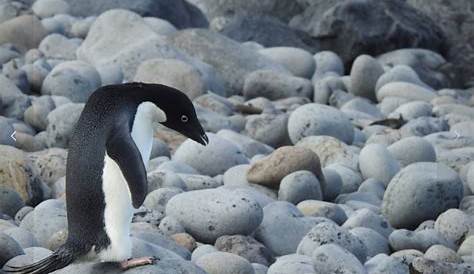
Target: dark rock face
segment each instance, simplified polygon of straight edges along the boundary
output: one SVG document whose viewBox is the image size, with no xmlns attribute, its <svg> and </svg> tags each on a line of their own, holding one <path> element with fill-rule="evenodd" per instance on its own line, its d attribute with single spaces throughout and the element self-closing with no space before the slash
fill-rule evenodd
<svg viewBox="0 0 474 274">
<path fill-rule="evenodd" d="M 143 16 L 152 16 L 161 18 L 168 21 L 178 28 L 201 27 L 208 27 L 208 22 L 206 18 L 198 8 L 184 0 L 103 0 L 99 1 L 93 0 L 83 0 L 79 1 L 75 0 L 66 0 L 71 8 L 70 14 L 74 16 L 88 16 L 96 14 L 97 15 L 111 9 L 128 9 L 137 13 Z"/>
<path fill-rule="evenodd" d="M 400 48 L 426 48 L 443 54 L 447 48 L 446 41 L 443 31 L 427 16 L 413 8 L 403 1 L 395 0 L 353 0 L 342 2 L 325 12 L 323 18 L 319 21 L 311 15 L 311 11 L 321 12 L 317 5 L 310 6 L 305 12 L 305 16 L 292 22 L 292 26 L 308 32 L 320 41 L 321 49 L 333 50 L 339 54 L 348 66 L 358 56 L 362 54 L 376 55 Z"/>
<path fill-rule="evenodd" d="M 289 27 L 284 23 L 278 19 L 270 16 L 244 15 L 240 15 L 229 18 L 225 25 L 221 29 L 217 30 L 228 37 L 241 42 L 250 41 L 255 41 L 266 47 L 273 47 L 286 46 L 302 48 L 311 52 L 315 52 L 319 49 L 317 41 L 305 32 L 300 30 L 293 29 Z"/>
<path fill-rule="evenodd" d="M 458 83 L 466 84 L 468 86 L 474 86 L 474 66 L 471 65 L 474 63 L 474 19 L 474 3 L 470 0 L 459 0 L 455 1 L 437 0 L 431 0 L 428 5 L 425 0 L 406 0 L 409 4 L 429 15 L 431 19 L 437 22 L 441 26 L 445 33 L 450 44 L 450 48 L 446 58 L 454 65 L 455 72 L 459 75 Z"/>
</svg>

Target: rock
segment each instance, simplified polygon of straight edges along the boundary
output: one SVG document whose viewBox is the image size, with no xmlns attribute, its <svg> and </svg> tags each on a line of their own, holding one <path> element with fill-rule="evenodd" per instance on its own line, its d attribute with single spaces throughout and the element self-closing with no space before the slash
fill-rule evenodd
<svg viewBox="0 0 474 274">
<path fill-rule="evenodd" d="M 428 135 L 434 133 L 442 131 L 446 131 L 449 127 L 446 120 L 441 118 L 429 117 L 420 117 L 410 121 L 401 127 L 400 132 L 403 137 L 416 136 L 420 136 L 420 137 Z"/>
<path fill-rule="evenodd" d="M 18 227 L 14 227 L 5 230 L 2 232 L 12 238 L 24 249 L 35 246 L 38 246 L 39 244 L 33 234 L 26 230 Z"/>
<path fill-rule="evenodd" d="M 256 263 L 252 263 L 252 266 L 254 270 L 255 274 L 267 274 L 268 268 L 267 266 L 260 264 Z"/>
<path fill-rule="evenodd" d="M 462 211 L 458 209 L 448 209 L 448 210 L 439 215 L 436 221 L 434 226 L 435 230 L 439 232 L 448 240 L 458 245 L 461 244 L 470 231 L 474 231 L 474 219 L 469 215 Z"/>
<path fill-rule="evenodd" d="M 174 218 L 169 216 L 165 216 L 160 222 L 159 226 L 160 232 L 161 232 L 165 235 L 170 236 L 174 234 L 186 232 L 183 226 L 179 223 L 179 221 Z"/>
<path fill-rule="evenodd" d="M 0 4 L 0 23 L 7 21 L 17 16 L 18 16 L 19 10 L 17 9 L 19 9 L 18 5 L 14 5 L 14 4 L 7 1 L 2 1 Z"/>
<path fill-rule="evenodd" d="M 3 265 L 2 266 L 11 259 L 16 256 L 24 254 L 23 250 L 19 244 L 12 238 L 9 236 L 5 234 L 0 232 L 0 244 L 2 248 L 0 252 L 0 265 Z"/>
<path fill-rule="evenodd" d="M 378 79 L 384 72 L 384 70 L 380 63 L 375 59 L 368 55 L 361 55 L 356 58 L 352 66 L 350 74 L 351 80 L 351 88 L 350 92 L 354 95 L 367 98 L 375 101 L 375 87 Z"/>
<path fill-rule="evenodd" d="M 431 116 L 432 114 L 432 105 L 429 103 L 421 101 L 415 101 L 407 103 L 406 103 L 400 106 L 392 112 L 389 116 L 391 118 L 396 118 L 403 117 L 403 119 L 407 120 L 411 120 L 420 117 L 427 116 Z"/>
<path fill-rule="evenodd" d="M 300 242 L 297 249 L 297 253 L 302 255 L 315 254 L 312 252 L 317 252 L 316 250 L 328 243 L 335 244 L 347 250 L 356 256 L 357 259 L 361 262 L 365 262 L 367 251 L 365 246 L 361 240 L 347 230 L 333 223 L 327 222 L 323 222 L 313 227 Z"/>
<path fill-rule="evenodd" d="M 281 146 L 289 143 L 288 129 L 287 127 L 288 119 L 288 115 L 284 114 L 268 114 L 265 113 L 257 115 L 251 115 L 247 117 L 247 122 L 245 126 L 245 130 L 248 136 L 254 139 L 270 146 L 275 147 Z"/>
<path fill-rule="evenodd" d="M 359 187 L 363 180 L 362 175 L 358 172 L 353 169 L 350 168 L 345 165 L 336 163 L 338 164 L 332 164 L 328 166 L 327 166 L 325 170 L 330 170 L 330 172 L 334 172 L 338 175 L 342 182 L 342 187 L 340 191 L 340 193 L 350 193 L 356 191 Z"/>
<path fill-rule="evenodd" d="M 233 91 L 232 94 L 235 94 L 241 91 L 244 85 L 244 79 L 247 74 L 260 69 L 273 69 L 279 72 L 286 72 L 286 69 L 270 60 L 264 56 L 255 52 L 224 36 L 204 29 L 182 30 L 171 37 L 171 44 L 192 56 L 198 58 L 207 63 L 213 66 L 220 72 L 226 83 L 226 88 Z"/>
<path fill-rule="evenodd" d="M 223 184 L 222 180 L 219 180 L 205 175 L 189 174 L 179 174 L 179 175 L 184 182 L 187 190 L 194 190 L 209 189 L 216 188 L 223 185 L 221 184 Z"/>
<path fill-rule="evenodd" d="M 311 199 L 316 200 L 322 200 L 322 195 L 320 186 L 319 182 L 317 178 L 312 172 L 305 170 L 299 170 L 301 171 L 296 171 L 285 176 L 281 181 L 279 190 L 278 195 L 279 200 L 287 201 L 291 203 L 296 204 L 302 201 Z"/>
<path fill-rule="evenodd" d="M 0 44 L 6 43 L 10 43 L 14 45 L 23 51 L 34 48 L 37 48 L 42 39 L 47 35 L 46 31 L 43 27 L 41 23 L 35 16 L 31 15 L 22 15 L 9 20 L 4 22 L 0 24 Z"/>
<path fill-rule="evenodd" d="M 432 245 L 425 253 L 424 258 L 431 260 L 444 262 L 453 263 L 462 263 L 462 259 L 457 255 L 455 251 L 449 248 L 442 245 Z"/>
<path fill-rule="evenodd" d="M 197 97 L 203 94 L 206 90 L 205 84 L 201 78 L 200 72 L 190 65 L 180 60 L 155 58 L 141 63 L 137 70 L 134 81 L 152 83 L 162 84 L 173 87 L 184 92 L 190 99 Z"/>
<path fill-rule="evenodd" d="M 290 97 L 302 97 L 311 98 L 313 89 L 311 82 L 306 79 L 285 74 L 286 73 L 280 73 L 267 69 L 265 70 L 257 70 L 251 73 L 246 76 L 243 88 L 243 93 L 246 98 L 251 99 L 249 98 L 264 97 L 271 100 L 275 100 Z"/>
<path fill-rule="evenodd" d="M 224 173 L 229 168 L 236 165 L 249 163 L 247 159 L 236 145 L 214 134 L 208 133 L 209 140 L 209 144 L 205 147 L 189 139 L 179 146 L 173 157 L 174 160 L 185 163 L 196 169 L 202 174 L 213 176 Z"/>
<path fill-rule="evenodd" d="M 399 259 L 388 256 L 384 254 L 378 254 L 367 261 L 364 265 L 366 269 L 368 274 L 376 274 L 380 273 L 395 274 L 404 274 L 409 273 L 409 269 L 408 265 L 404 264 Z"/>
<path fill-rule="evenodd" d="M 65 60 L 72 60 L 76 59 L 76 51 L 79 45 L 61 34 L 54 33 L 45 37 L 41 42 L 39 46 L 39 49 L 47 58 Z"/>
<path fill-rule="evenodd" d="M 391 82 L 381 87 L 376 93 L 377 99 L 380 103 L 384 98 L 391 97 L 402 97 L 412 101 L 416 100 L 421 101 L 429 102 L 434 99 L 436 95 L 433 91 L 420 86 L 415 84 L 404 82 Z"/>
<path fill-rule="evenodd" d="M 95 16 L 90 16 L 80 20 L 78 20 L 72 24 L 71 28 L 71 32 L 72 36 L 79 38 L 85 38 L 87 35 L 90 29 L 96 18 Z"/>
<path fill-rule="evenodd" d="M 269 266 L 274 260 L 270 251 L 270 250 L 250 236 L 233 235 L 231 236 L 221 236 L 216 240 L 215 247 L 220 251 L 232 253 L 240 256 L 248 260 L 249 262 L 254 263 L 263 264 L 261 265 Z"/>
<path fill-rule="evenodd" d="M 407 65 L 395 65 L 387 71 L 382 75 L 381 75 L 377 81 L 375 89 L 377 91 L 382 87 L 387 84 L 393 82 L 406 82 L 418 85 L 424 87 L 428 89 L 432 89 L 420 79 L 418 75 L 413 68 Z"/>
<path fill-rule="evenodd" d="M 25 205 L 23 200 L 21 196 L 15 191 L 10 188 L 11 187 L 6 187 L 2 185 L 1 187 L 0 185 L 0 212 L 9 215 L 10 217 L 14 217 L 17 212 Z"/>
<path fill-rule="evenodd" d="M 310 150 L 300 147 L 295 147 L 287 146 L 285 147 L 281 147 L 273 152 L 268 156 L 252 164 L 247 173 L 247 180 L 252 183 L 268 186 L 275 188 L 279 186 L 282 179 L 287 175 L 295 171 L 304 170 L 311 171 L 320 181 L 323 180 L 322 173 L 318 156 Z"/>
<path fill-rule="evenodd" d="M 466 237 L 466 238 L 460 246 L 457 252 L 458 255 L 462 257 L 460 258 L 472 257 L 472 248 L 474 245 L 474 235 L 470 235 Z"/>
<path fill-rule="evenodd" d="M 144 19 L 146 22 L 156 33 L 161 34 L 166 36 L 174 33 L 178 30 L 171 23 L 166 20 L 155 17 L 145 17 Z"/>
<path fill-rule="evenodd" d="M 364 227 L 369 228 L 377 232 L 383 236 L 387 238 L 393 231 L 393 229 L 384 217 L 376 214 L 368 209 L 359 209 L 347 219 L 342 226 L 343 227 L 348 229 L 352 229 L 358 227 Z"/>
<path fill-rule="evenodd" d="M 374 194 L 379 198 L 382 199 L 385 191 L 385 184 L 382 182 L 378 180 L 371 178 L 370 178 L 362 182 L 362 183 L 359 187 L 358 192 L 366 192 Z"/>
<path fill-rule="evenodd" d="M 336 244 L 331 243 L 322 245 L 316 248 L 312 254 L 312 257 L 315 270 L 319 273 L 354 273 L 361 274 L 366 273 L 364 267 L 358 259 L 357 257 L 356 257 L 347 250 Z"/>
<path fill-rule="evenodd" d="M 179 194 L 170 199 L 166 207 L 166 214 L 175 218 L 183 225 L 187 232 L 200 241 L 209 242 L 213 242 L 219 237 L 223 235 L 241 234 L 246 235 L 251 233 L 255 230 L 262 220 L 263 215 L 261 207 L 254 201 L 252 197 L 248 197 L 239 192 L 220 188 L 218 189 L 198 190 Z"/>
<path fill-rule="evenodd" d="M 147 177 L 148 183 L 148 191 L 150 192 L 157 189 L 166 187 L 177 188 L 181 189 L 186 190 L 186 185 L 182 179 L 176 174 L 174 172 L 158 171 L 153 171 L 149 173 L 148 173 Z"/>
<path fill-rule="evenodd" d="M 186 233 L 179 233 L 171 235 L 171 237 L 179 246 L 183 247 L 191 252 L 197 247 L 197 245 L 195 239 L 190 235 Z"/>
<path fill-rule="evenodd" d="M 6 265 L 19 266 L 23 266 L 31 264 L 45 258 L 53 253 L 49 250 L 41 247 L 31 247 L 29 248 L 25 248 L 24 250 L 24 254 L 16 256 L 7 262 Z"/>
<path fill-rule="evenodd" d="M 271 153 L 273 150 L 273 148 L 267 145 L 246 136 L 247 135 L 240 134 L 236 132 L 231 130 L 223 129 L 218 132 L 217 135 L 232 142 L 239 147 L 240 150 L 244 153 L 246 157 L 250 158 L 258 154 L 262 154 L 266 155 Z"/>
<path fill-rule="evenodd" d="M 198 266 L 210 274 L 232 274 L 236 273 L 247 274 L 255 274 L 251 264 L 245 259 L 237 255 L 231 253 L 223 252 L 218 251 L 206 254 L 198 258 L 195 263 Z"/>
<path fill-rule="evenodd" d="M 401 260 L 402 263 L 408 266 L 410 266 L 414 259 L 423 256 L 423 253 L 417 250 L 413 249 L 406 249 L 408 250 L 403 250 L 395 252 L 390 255 L 390 257 L 395 258 L 399 260 Z"/>
<path fill-rule="evenodd" d="M 297 207 L 305 216 L 318 217 L 322 217 L 327 218 L 331 220 L 340 225 L 344 223 L 347 219 L 347 216 L 343 209 L 337 204 L 322 201 L 314 200 L 306 200 L 298 203 Z"/>
<path fill-rule="evenodd" d="M 460 104 L 444 104 L 436 106 L 433 109 L 433 114 L 434 114 L 439 117 L 444 116 L 448 114 L 454 114 L 463 115 L 468 117 L 472 119 L 474 116 L 474 112 L 471 107 Z"/>
<path fill-rule="evenodd" d="M 296 143 L 304 137 L 314 135 L 326 135 L 334 137 L 348 144 L 352 143 L 354 135 L 354 131 L 351 124 L 345 114 L 331 107 L 324 105 L 314 103 L 304 105 L 296 109 L 290 116 L 288 123 L 288 132 L 293 143 Z"/>
<path fill-rule="evenodd" d="M 361 151 L 359 157 L 359 167 L 361 172 L 365 179 L 372 178 L 379 180 L 387 186 L 392 178 L 398 173 L 400 169 L 400 165 L 398 161 L 394 158 L 385 146 L 377 144 L 371 144 L 364 147 Z"/>
<path fill-rule="evenodd" d="M 64 96 L 68 98 L 73 102 L 86 102 L 87 98 L 101 85 L 101 79 L 99 74 L 95 68 L 88 64 L 81 61 L 69 61 L 56 66 L 48 75 L 44 80 L 42 88 L 42 94 Z"/>
<path fill-rule="evenodd" d="M 67 151 L 63 149 L 57 148 L 52 148 L 28 154 L 28 157 L 31 162 L 31 165 L 34 175 L 50 186 L 62 177 L 66 176 L 66 169 Z"/>
<path fill-rule="evenodd" d="M 204 108 L 226 116 L 230 116 L 234 114 L 235 108 L 234 104 L 226 98 L 222 96 L 220 96 L 211 92 L 208 92 L 208 93 L 198 97 L 193 100 L 194 103 L 198 104 Z"/>
<path fill-rule="evenodd" d="M 413 260 L 412 265 L 414 270 L 420 273 L 467 273 L 472 272 L 472 265 L 460 264 L 454 264 L 436 261 L 431 260 L 424 258 L 420 257 Z"/>
<path fill-rule="evenodd" d="M 295 253 L 299 242 L 314 225 L 325 220 L 322 219 L 306 217 L 293 205 L 287 202 L 278 201 L 271 203 L 264 207 L 264 217 L 262 222 L 256 231 L 255 234 L 256 239 L 270 249 L 274 255 L 279 256 Z"/>
<path fill-rule="evenodd" d="M 0 158 L 0 187 L 7 188 L 16 191 L 25 202 L 27 202 L 31 199 L 36 196 L 32 188 L 32 182 L 34 178 L 30 178 L 31 170 L 28 161 L 23 151 L 17 149 L 13 147 L 4 145 L 0 145 L 0 154 L 5 156 Z"/>
<path fill-rule="evenodd" d="M 311 39 L 311 38 L 307 33 L 291 28 L 284 22 L 270 15 L 258 15 L 248 14 L 244 15 L 240 14 L 226 15 L 226 17 L 219 17 L 211 22 L 211 29 L 215 30 L 232 39 L 240 42 L 253 41 L 265 47 L 292 47 L 304 49 L 312 52 L 317 46 Z M 225 24 L 220 24 L 223 20 Z"/>
<path fill-rule="evenodd" d="M 286 68 L 295 76 L 310 79 L 314 73 L 316 68 L 316 64 L 314 58 L 313 60 L 312 54 L 306 51 L 299 48 L 289 47 L 273 47 L 260 50 L 259 49 L 259 53 L 282 65 Z"/>
<path fill-rule="evenodd" d="M 474 137 L 474 123 L 473 123 L 470 121 L 463 121 L 465 122 L 460 122 L 455 124 L 451 126 L 450 131 L 454 132 L 455 134 L 456 132 L 460 135 L 472 137 Z"/>
<path fill-rule="evenodd" d="M 21 91 L 11 80 L 1 74 L 0 75 L 0 83 L 2 87 L 2 91 L 0 93 L 0 100 L 2 107 L 1 112 L 0 110 L 1 115 L 5 116 L 19 119 L 23 119 L 24 112 L 31 104 L 30 99 L 24 94 Z"/>
<path fill-rule="evenodd" d="M 359 97 L 350 100 L 343 104 L 340 109 L 342 111 L 347 115 L 355 120 L 365 120 L 363 119 L 372 120 L 377 120 L 385 118 L 378 108 L 366 99 L 363 99 Z"/>
<path fill-rule="evenodd" d="M 41 18 L 51 17 L 57 14 L 68 14 L 70 9 L 68 3 L 62 0 L 36 0 L 32 7 L 33 12 Z"/>
<path fill-rule="evenodd" d="M 365 227 L 355 227 L 349 231 L 363 242 L 367 249 L 367 257 L 373 257 L 380 253 L 386 254 L 390 254 L 390 249 L 387 238 L 386 238 L 379 233 L 372 229 Z"/>
<path fill-rule="evenodd" d="M 19 210 L 15 216 L 15 222 L 16 224 L 20 224 L 24 217 L 28 214 L 34 210 L 34 208 L 30 206 L 25 206 Z"/>
<path fill-rule="evenodd" d="M 160 210 L 164 211 L 165 208 L 168 201 L 173 197 L 181 193 L 183 193 L 183 190 L 176 188 L 162 187 L 164 188 L 159 188 L 155 190 L 154 190 L 147 195 L 143 204 L 147 209 L 158 210 Z"/>
<path fill-rule="evenodd" d="M 382 210 L 391 225 L 398 228 L 403 227 L 414 228 L 422 222 L 429 219 L 434 219 L 440 214 L 450 208 L 457 207 L 463 195 L 463 185 L 457 173 L 453 170 L 443 164 L 435 163 L 414 163 L 402 169 L 391 181 L 388 186 L 383 199 Z"/>
<path fill-rule="evenodd" d="M 327 76 L 322 75 L 320 79 L 315 73 L 315 79 L 313 79 L 314 89 L 314 95 L 313 100 L 315 103 L 326 104 L 330 103 L 330 99 L 332 99 L 334 94 L 339 90 L 346 91 L 346 87 L 341 77 L 336 75 L 332 72 L 326 72 Z"/>
<path fill-rule="evenodd" d="M 340 76 L 344 75 L 344 65 L 341 59 L 338 55 L 331 51 L 321 51 L 316 53 L 313 57 L 316 63 L 316 70 L 314 74 L 313 79 L 322 77 L 328 73 L 335 73 Z"/>
<path fill-rule="evenodd" d="M 84 107 L 84 104 L 76 103 L 68 103 L 58 107 L 49 113 L 47 117 L 48 125 L 46 131 L 48 136 L 47 143 L 49 147 L 68 147 L 69 141 L 73 130 L 75 126 Z"/>
<path fill-rule="evenodd" d="M 31 90 L 32 91 L 36 93 L 40 93 L 41 91 L 41 87 L 43 83 L 44 80 L 49 73 L 51 69 L 50 67 L 40 61 L 41 62 L 36 62 L 33 64 L 28 64 L 24 65 L 21 69 L 25 72 L 27 80 Z"/>
<path fill-rule="evenodd" d="M 276 262 L 269 267 L 267 274 L 280 274 L 295 273 L 316 274 L 316 273 L 313 267 L 313 263 L 311 257 L 309 256 L 293 254 L 278 257 Z"/>
<path fill-rule="evenodd" d="M 445 38 L 442 30 L 427 16 L 419 12 L 404 2 L 380 1 L 355 2 L 337 1 L 341 3 L 331 7 L 324 15 L 314 16 L 321 8 L 318 4 L 310 6 L 298 20 L 292 20 L 291 26 L 308 32 L 320 42 L 321 49 L 335 50 L 347 65 L 358 56 L 362 54 L 369 54 L 373 56 L 399 48 L 426 48 L 441 52 L 446 49 Z M 389 35 L 392 39 L 384 39 Z M 360 17 L 365 19 L 360 21 Z"/>
<path fill-rule="evenodd" d="M 397 159 L 402 166 L 406 166 L 413 163 L 420 162 L 436 162 L 436 153 L 434 147 L 429 142 L 422 138 L 415 136 L 412 137 L 408 137 L 396 142 L 388 147 L 389 152 Z"/>
<path fill-rule="evenodd" d="M 435 89 L 439 89 L 450 84 L 442 68 L 447 66 L 447 62 L 441 54 L 426 49 L 418 48 L 402 48 L 394 51 L 384 53 L 376 58 L 384 65 L 392 66 L 401 65 L 405 65 L 410 67 L 415 70 L 420 79 L 429 86 Z"/>
<path fill-rule="evenodd" d="M 323 194 L 323 198 L 327 201 L 331 201 L 338 196 L 341 192 L 343 185 L 343 181 L 341 177 L 337 171 L 325 168 L 324 170 L 323 168 L 324 181 L 320 182 L 321 188 Z"/>
<path fill-rule="evenodd" d="M 70 14 L 76 16 L 86 16 L 103 14 L 105 11 L 116 9 L 127 9 L 143 16 L 151 16 L 161 18 L 167 20 L 173 25 L 178 28 L 207 27 L 208 23 L 205 17 L 199 9 L 186 1 L 182 1 L 170 2 L 166 0 L 155 1 L 145 0 L 128 0 L 124 1 L 104 0 L 99 6 L 95 1 L 87 0 L 78 2 L 73 0 L 65 0 L 71 6 Z"/>
<path fill-rule="evenodd" d="M 424 252 L 430 247 L 434 245 L 442 245 L 451 247 L 455 248 L 452 243 L 447 240 L 442 234 L 433 229 L 426 229 L 415 232 L 403 229 L 399 229 L 401 230 L 396 230 L 390 235 L 389 240 L 390 245 L 392 249 L 396 251 L 400 250 L 415 249 Z"/>
<path fill-rule="evenodd" d="M 228 116 L 221 115 L 213 111 L 211 111 L 198 105 L 195 105 L 195 109 L 199 120 L 205 131 L 214 133 L 220 130 L 225 129 L 229 129 L 234 131 L 239 132 L 245 127 L 246 122 L 244 117 L 240 115 Z"/>
</svg>

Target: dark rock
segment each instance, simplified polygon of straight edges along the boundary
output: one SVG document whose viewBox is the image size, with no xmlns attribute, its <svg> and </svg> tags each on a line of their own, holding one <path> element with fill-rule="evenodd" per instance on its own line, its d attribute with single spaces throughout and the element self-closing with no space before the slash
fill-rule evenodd
<svg viewBox="0 0 474 274">
<path fill-rule="evenodd" d="M 268 266 L 273 262 L 273 258 L 270 250 L 250 236 L 237 235 L 227 236 L 228 235 L 219 237 L 216 241 L 215 246 L 219 251 L 228 252 L 238 255 L 248 260 L 249 262 L 262 264 Z"/>
</svg>

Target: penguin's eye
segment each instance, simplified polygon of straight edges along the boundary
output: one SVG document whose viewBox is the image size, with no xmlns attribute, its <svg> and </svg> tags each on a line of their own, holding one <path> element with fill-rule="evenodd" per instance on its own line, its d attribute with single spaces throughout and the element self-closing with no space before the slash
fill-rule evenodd
<svg viewBox="0 0 474 274">
<path fill-rule="evenodd" d="M 186 115 L 182 115 L 181 117 L 181 121 L 184 123 L 188 122 L 188 117 Z"/>
</svg>

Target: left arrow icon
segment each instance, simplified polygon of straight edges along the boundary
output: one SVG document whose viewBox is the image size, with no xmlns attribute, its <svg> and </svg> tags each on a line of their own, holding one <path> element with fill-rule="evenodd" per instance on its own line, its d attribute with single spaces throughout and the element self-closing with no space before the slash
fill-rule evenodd
<svg viewBox="0 0 474 274">
<path fill-rule="evenodd" d="M 16 131 L 12 131 L 14 132 L 9 136 L 15 141 L 16 141 L 15 135 L 16 133 Z"/>
</svg>

